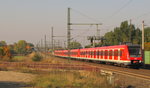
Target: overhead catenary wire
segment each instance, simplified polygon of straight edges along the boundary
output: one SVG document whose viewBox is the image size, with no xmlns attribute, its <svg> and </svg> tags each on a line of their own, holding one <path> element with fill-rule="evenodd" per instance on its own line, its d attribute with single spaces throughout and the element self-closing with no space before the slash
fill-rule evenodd
<svg viewBox="0 0 150 88">
<path fill-rule="evenodd" d="M 70 38 L 72 39 L 83 36 L 83 34 L 86 34 L 93 25 L 101 25 L 101 22 L 93 18 L 86 15 L 81 12 L 74 9 L 70 8 L 72 10 L 77 13 L 78 13 L 84 17 L 85 17 L 91 20 L 96 22 L 98 24 L 92 23 L 94 24 L 90 23 L 70 23 L 74 25 L 79 25 L 77 24 L 81 25 L 79 24 L 84 25 L 90 25 L 90 27 L 85 31 L 80 34 L 75 36 L 76 37 Z"/>
<path fill-rule="evenodd" d="M 146 12 L 148 13 L 141 14 L 141 15 L 134 18 L 132 19 L 138 19 L 142 17 L 150 14 L 150 12 Z"/>
<path fill-rule="evenodd" d="M 130 0 L 126 3 L 120 8 L 116 11 L 109 17 L 107 18 L 109 19 L 121 12 L 121 10 L 122 10 L 128 6 L 133 0 Z"/>
<path fill-rule="evenodd" d="M 113 13 L 111 13 L 113 14 L 107 17 L 106 18 L 104 21 L 108 21 L 109 22 L 112 18 L 118 14 L 129 5 L 130 5 L 130 3 L 134 0 L 128 0 L 124 5 Z M 107 27 L 107 31 L 110 31 L 112 29 L 108 29 Z M 111 25 L 111 26 L 115 26 L 113 25 Z M 109 26 L 110 26 L 110 25 L 109 25 Z"/>
<path fill-rule="evenodd" d="M 139 20 L 141 18 L 142 20 L 142 16 L 143 17 L 150 14 L 150 10 L 149 12 L 142 14 L 141 15 L 131 19 L 134 20 Z M 141 23 L 140 21 L 138 25 L 137 23 L 137 27 L 140 28 L 141 27 Z M 145 22 L 148 24 L 150 23 L 150 20 L 149 22 Z"/>
<path fill-rule="evenodd" d="M 83 36 L 82 35 L 87 33 L 93 25 L 89 25 L 91 26 L 85 31 L 80 34 L 75 36 L 76 37 L 70 38 L 73 39 L 79 37 Z"/>
<path fill-rule="evenodd" d="M 100 21 L 96 19 L 84 14 L 84 13 L 81 12 L 72 8 L 71 8 L 73 11 L 78 13 L 83 16 L 88 18 L 88 19 L 96 22 L 101 23 Z"/>
</svg>

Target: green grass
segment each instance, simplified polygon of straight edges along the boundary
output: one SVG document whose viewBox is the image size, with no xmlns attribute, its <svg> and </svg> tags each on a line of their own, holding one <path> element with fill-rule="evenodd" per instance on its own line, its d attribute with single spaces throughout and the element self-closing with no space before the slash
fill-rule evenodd
<svg viewBox="0 0 150 88">
<path fill-rule="evenodd" d="M 12 61 L 19 62 L 25 61 L 27 58 L 26 56 L 14 56 L 12 59 Z"/>
</svg>

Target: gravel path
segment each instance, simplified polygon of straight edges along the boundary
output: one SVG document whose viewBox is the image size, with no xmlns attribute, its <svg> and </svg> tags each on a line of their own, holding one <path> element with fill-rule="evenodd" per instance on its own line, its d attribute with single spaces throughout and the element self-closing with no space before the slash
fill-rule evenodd
<svg viewBox="0 0 150 88">
<path fill-rule="evenodd" d="M 0 71 L 0 88 L 23 88 L 27 86 L 28 85 L 23 84 L 29 82 L 35 77 L 35 76 L 31 74 L 25 73 L 16 72 L 10 71 Z"/>
</svg>

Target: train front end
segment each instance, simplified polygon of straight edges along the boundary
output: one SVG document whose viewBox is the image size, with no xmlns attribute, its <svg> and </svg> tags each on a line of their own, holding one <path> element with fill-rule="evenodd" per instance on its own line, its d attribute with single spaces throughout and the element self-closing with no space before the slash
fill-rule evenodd
<svg viewBox="0 0 150 88">
<path fill-rule="evenodd" d="M 141 49 L 139 45 L 131 45 L 133 46 L 128 46 L 129 54 L 129 58 L 131 61 L 131 65 L 136 66 L 137 67 L 142 65 L 142 61 L 143 61 L 141 53 Z"/>
</svg>

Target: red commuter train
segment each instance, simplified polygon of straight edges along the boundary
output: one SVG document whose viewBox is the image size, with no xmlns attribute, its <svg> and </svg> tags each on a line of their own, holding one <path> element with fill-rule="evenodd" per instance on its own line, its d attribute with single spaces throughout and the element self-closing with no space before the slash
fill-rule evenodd
<svg viewBox="0 0 150 88">
<path fill-rule="evenodd" d="M 116 64 L 124 66 L 131 65 L 133 65 L 140 66 L 142 62 L 141 51 L 141 50 L 140 46 L 136 45 L 118 45 L 114 46 L 108 46 L 92 48 L 75 49 L 70 50 L 70 55 L 69 54 L 68 50 L 55 50 L 54 53 L 55 56 L 64 57 L 69 57 L 69 55 L 71 58 L 82 59 L 91 60 L 103 62 Z"/>
</svg>

